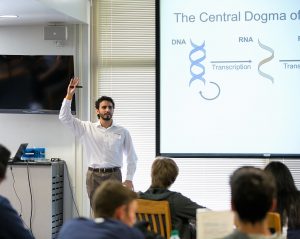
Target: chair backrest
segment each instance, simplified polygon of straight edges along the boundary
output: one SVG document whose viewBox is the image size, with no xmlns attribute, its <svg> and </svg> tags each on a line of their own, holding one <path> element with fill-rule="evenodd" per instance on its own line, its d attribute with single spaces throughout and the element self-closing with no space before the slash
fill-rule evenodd
<svg viewBox="0 0 300 239">
<path fill-rule="evenodd" d="M 149 224 L 148 230 L 159 234 L 166 238 L 170 238 L 171 229 L 171 215 L 168 201 L 156 201 L 152 200 L 138 199 L 137 202 L 138 202 L 137 217 L 137 221 L 147 221 Z"/>
<path fill-rule="evenodd" d="M 280 216 L 280 214 L 275 212 L 268 212 L 268 216 L 267 214 L 268 220 L 268 226 L 272 232 L 277 232 L 275 233 L 281 234 L 282 232 Z"/>
</svg>

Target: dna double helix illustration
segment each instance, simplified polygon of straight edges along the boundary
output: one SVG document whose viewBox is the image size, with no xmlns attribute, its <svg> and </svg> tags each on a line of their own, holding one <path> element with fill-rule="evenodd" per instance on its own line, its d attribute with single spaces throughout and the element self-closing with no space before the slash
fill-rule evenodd
<svg viewBox="0 0 300 239">
<path fill-rule="evenodd" d="M 191 39 L 190 41 L 192 48 L 192 49 L 189 54 L 189 59 L 191 63 L 190 68 L 190 73 L 192 77 L 189 82 L 189 87 L 191 87 L 192 83 L 196 81 L 200 81 L 205 85 L 206 85 L 206 81 L 204 77 L 205 75 L 205 67 L 202 63 L 206 58 L 205 41 L 200 45 L 195 44 Z M 199 91 L 200 96 L 204 99 L 207 100 L 214 100 L 219 97 L 221 90 L 218 84 L 214 82 L 210 81 L 208 83 L 213 85 L 213 86 L 217 88 L 216 94 L 212 97 L 209 97 L 205 96 L 205 92 L 201 91 Z"/>
<path fill-rule="evenodd" d="M 190 42 L 192 48 L 189 54 L 190 66 L 190 70 L 191 78 L 189 82 L 189 87 L 192 87 L 193 82 L 198 81 L 202 82 L 205 86 L 204 90 L 198 91 L 201 97 L 206 100 L 214 100 L 218 98 L 221 92 L 220 86 L 215 82 L 211 81 L 207 82 L 211 85 L 208 86 L 205 77 L 205 67 L 203 62 L 206 58 L 205 40 L 201 45 L 195 44 L 191 39 Z M 266 45 L 261 43 L 258 38 L 258 45 L 263 49 L 270 52 L 270 56 L 263 59 L 258 63 L 258 72 L 262 77 L 267 79 L 274 83 L 274 79 L 271 75 L 266 73 L 261 70 L 262 65 L 267 63 L 274 59 L 274 50 L 270 47 Z M 205 95 L 210 90 L 208 89 L 212 86 L 216 88 L 215 92 L 212 97 L 210 92 L 210 97 Z"/>
</svg>

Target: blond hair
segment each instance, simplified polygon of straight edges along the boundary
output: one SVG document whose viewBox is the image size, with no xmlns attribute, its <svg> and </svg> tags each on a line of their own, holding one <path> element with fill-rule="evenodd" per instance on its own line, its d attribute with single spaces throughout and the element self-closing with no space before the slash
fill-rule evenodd
<svg viewBox="0 0 300 239">
<path fill-rule="evenodd" d="M 179 171 L 179 169 L 177 165 L 173 159 L 165 157 L 157 157 L 154 161 L 152 165 L 151 176 L 152 180 L 152 184 L 151 187 L 163 188 L 167 188 L 171 186 L 175 181 L 178 175 Z"/>
</svg>

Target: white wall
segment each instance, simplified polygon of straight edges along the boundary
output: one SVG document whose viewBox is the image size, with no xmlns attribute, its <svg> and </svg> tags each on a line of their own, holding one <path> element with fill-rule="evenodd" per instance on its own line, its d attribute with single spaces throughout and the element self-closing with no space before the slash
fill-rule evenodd
<svg viewBox="0 0 300 239">
<path fill-rule="evenodd" d="M 84 23 L 89 23 L 89 11 L 88 9 L 90 2 L 89 0 L 63 0 L 65 1 L 59 0 L 37 0 L 43 3 L 49 7 L 66 14 L 67 15 L 79 20 Z M 87 9 L 86 11 L 83 9 Z"/>
<path fill-rule="evenodd" d="M 82 176 L 82 165 L 81 148 L 76 146 L 76 140 L 69 130 L 64 127 L 58 119 L 58 115 L 20 114 L 8 114 L 0 113 L 0 133 L 1 131 L 0 143 L 6 146 L 14 155 L 20 143 L 27 142 L 30 147 L 38 146 L 46 148 L 46 158 L 58 157 L 66 161 L 69 169 L 72 184 L 76 193 L 76 198 L 79 203 L 79 207 L 82 211 L 82 197 L 86 190 L 82 186 L 84 180 Z M 83 28 L 87 33 L 88 25 L 82 27 L 76 26 L 68 26 L 69 38 L 65 43 L 63 47 L 57 47 L 54 41 L 46 41 L 43 34 L 44 26 L 0 27 L 0 54 L 41 54 L 50 54 L 75 55 L 75 70 L 76 74 L 80 74 L 82 78 L 82 85 L 87 86 L 89 77 L 88 72 L 89 57 L 87 53 L 88 47 L 83 51 L 79 50 L 80 44 L 88 46 L 88 37 L 81 39 L 80 35 Z M 89 109 L 88 94 L 88 87 L 84 87 L 78 95 L 78 105 L 84 105 Z M 68 197 L 65 207 L 65 219 L 72 217 L 72 199 Z M 80 118 L 89 118 L 89 110 L 85 109 L 84 111 L 78 110 Z"/>
</svg>

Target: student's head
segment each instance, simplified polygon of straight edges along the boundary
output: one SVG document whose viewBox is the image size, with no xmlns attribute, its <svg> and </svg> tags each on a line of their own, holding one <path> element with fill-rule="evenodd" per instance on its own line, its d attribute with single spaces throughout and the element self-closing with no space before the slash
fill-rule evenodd
<svg viewBox="0 0 300 239">
<path fill-rule="evenodd" d="M 103 120 L 109 120 L 112 118 L 115 106 L 115 104 L 112 98 L 107 96 L 101 96 L 95 103 L 95 107 L 97 116 L 100 120 L 101 117 Z"/>
<path fill-rule="evenodd" d="M 131 226 L 135 223 L 136 218 L 137 200 L 137 194 L 121 184 L 120 182 L 113 180 L 107 180 L 100 185 L 97 189 L 94 195 L 93 200 L 93 209 L 95 217 L 109 218 L 113 218 L 119 220 L 128 225 Z"/>
<path fill-rule="evenodd" d="M 162 188 L 167 188 L 171 186 L 175 181 L 178 175 L 179 171 L 178 167 L 174 160 L 170 158 L 164 157 L 157 157 L 154 161 L 152 165 L 151 175 L 152 181 L 151 187 Z"/>
<path fill-rule="evenodd" d="M 2 145 L 0 143 L 0 181 L 2 181 L 5 177 L 7 165 L 10 157 L 10 151 Z"/>
<path fill-rule="evenodd" d="M 265 219 L 267 212 L 273 209 L 275 202 L 276 192 L 276 188 L 273 176 L 270 174 L 258 168 L 253 167 L 249 166 L 245 166 L 238 169 L 231 175 L 230 179 L 231 195 L 232 209 L 237 212 L 240 220 L 245 223 L 249 222 L 253 224 L 261 221 Z"/>
<path fill-rule="evenodd" d="M 277 188 L 277 192 L 280 194 L 286 194 L 293 193 L 298 191 L 295 185 L 294 180 L 290 171 L 286 165 L 280 162 L 276 161 L 272 162 L 271 162 L 265 167 L 265 171 L 270 172 L 275 178 Z"/>
</svg>

